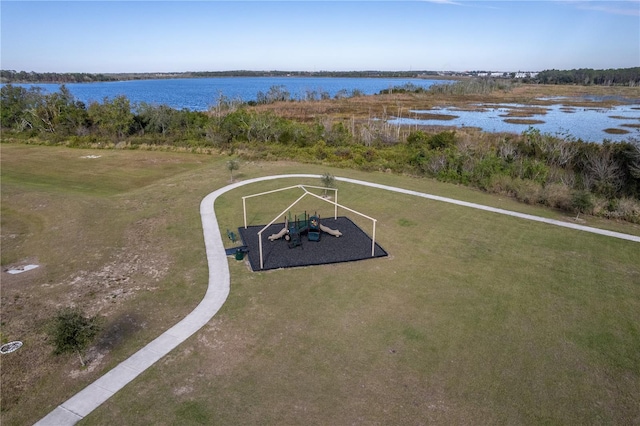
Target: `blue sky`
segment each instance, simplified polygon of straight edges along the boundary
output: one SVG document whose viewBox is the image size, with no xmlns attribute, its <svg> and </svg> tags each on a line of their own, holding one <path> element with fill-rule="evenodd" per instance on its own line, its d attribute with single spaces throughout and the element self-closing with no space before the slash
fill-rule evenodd
<svg viewBox="0 0 640 426">
<path fill-rule="evenodd" d="M 44 72 L 162 72 L 244 70 L 340 71 L 347 70 L 451 70 L 534 71 L 547 69 L 640 67 L 640 0 L 606 1 L 547 0 L 529 1 L 432 0 L 412 1 L 232 1 L 123 1 L 2 1 L 0 5 L 0 68 Z"/>
</svg>

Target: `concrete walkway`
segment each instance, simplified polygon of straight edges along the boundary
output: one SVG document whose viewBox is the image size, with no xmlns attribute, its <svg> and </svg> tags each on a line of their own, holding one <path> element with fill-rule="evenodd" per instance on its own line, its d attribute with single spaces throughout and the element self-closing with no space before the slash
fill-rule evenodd
<svg viewBox="0 0 640 426">
<path fill-rule="evenodd" d="M 219 189 L 206 196 L 201 203 L 200 208 L 209 272 L 209 282 L 205 296 L 195 309 L 182 320 L 144 347 L 81 391 L 63 403 L 39 421 L 35 425 L 63 426 L 75 424 L 94 410 L 118 391 L 192 335 L 207 323 L 219 310 L 228 296 L 230 289 L 230 277 L 228 262 L 214 209 L 215 200 L 222 194 L 242 186 L 264 181 L 286 178 L 304 178 L 321 179 L 320 175 L 310 174 L 272 175 L 235 183 Z M 640 242 L 640 237 L 530 215 L 418 192 L 410 190 L 346 178 L 336 177 L 335 180 L 429 199 L 544 223 L 631 241 Z"/>
</svg>

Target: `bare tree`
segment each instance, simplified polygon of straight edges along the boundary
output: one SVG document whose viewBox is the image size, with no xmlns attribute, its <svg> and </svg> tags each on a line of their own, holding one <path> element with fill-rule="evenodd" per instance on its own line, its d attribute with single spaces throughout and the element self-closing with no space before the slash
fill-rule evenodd
<svg viewBox="0 0 640 426">
<path fill-rule="evenodd" d="M 447 165 L 447 157 L 443 154 L 437 154 L 430 159 L 427 165 L 427 169 L 434 175 L 436 175 L 441 171 L 445 169 Z"/>
<path fill-rule="evenodd" d="M 632 152 L 631 157 L 632 157 L 629 168 L 632 176 L 637 179 L 640 179 L 640 140 L 634 139 L 629 142 L 632 146 Z"/>
<path fill-rule="evenodd" d="M 623 175 L 619 165 L 615 160 L 609 149 L 603 149 L 598 152 L 591 152 L 587 155 L 585 163 L 585 171 L 592 179 L 595 190 L 605 195 L 612 196 L 619 191 L 623 183 L 622 179 Z"/>
</svg>

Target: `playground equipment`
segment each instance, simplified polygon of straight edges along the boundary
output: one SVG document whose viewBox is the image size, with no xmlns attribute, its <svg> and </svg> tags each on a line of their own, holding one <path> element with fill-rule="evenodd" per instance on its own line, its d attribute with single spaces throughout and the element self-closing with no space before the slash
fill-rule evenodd
<svg viewBox="0 0 640 426">
<path fill-rule="evenodd" d="M 267 238 L 271 241 L 273 241 L 279 239 L 286 236 L 287 235 L 289 231 L 288 224 L 288 220 L 289 219 L 285 218 L 285 223 L 283 229 L 277 233 L 273 234 Z"/>
<path fill-rule="evenodd" d="M 339 230 L 335 230 L 327 227 L 323 225 L 320 222 L 319 227 L 319 228 L 321 231 L 334 236 L 337 237 L 343 236 L 342 235 L 342 234 Z"/>
<path fill-rule="evenodd" d="M 372 221 L 372 236 L 371 257 L 375 257 L 376 219 L 370 217 L 359 212 L 337 203 L 337 189 L 303 185 L 297 185 L 279 189 L 260 193 L 242 197 L 243 203 L 244 227 L 247 230 L 247 215 L 246 200 L 250 198 L 296 188 L 301 188 L 304 192 L 301 196 L 266 225 L 258 232 L 260 265 L 260 269 L 264 268 L 263 248 L 262 233 L 280 218 L 284 216 L 295 205 L 306 196 L 311 196 L 323 201 L 334 205 L 334 219 L 337 219 L 337 212 L 339 207 L 368 219 Z M 342 235 L 339 230 L 334 230 L 320 224 L 319 218 L 317 218 L 318 223 L 317 230 L 312 231 L 317 233 L 310 238 L 315 238 L 320 236 L 319 231 L 325 232 L 338 237 Z M 270 241 L 287 236 L 290 238 L 294 237 L 291 232 L 290 224 L 276 234 L 272 234 L 269 238 Z M 316 188 L 324 191 L 329 190 L 334 191 L 334 201 L 310 192 L 307 188 Z M 287 233 L 286 229 L 290 230 Z"/>
<path fill-rule="evenodd" d="M 289 216 L 285 218 L 285 223 L 283 229 L 267 238 L 271 241 L 283 238 L 288 241 L 289 247 L 292 248 L 302 245 L 302 235 L 306 233 L 308 241 L 319 242 L 321 237 L 321 231 L 337 237 L 343 236 L 339 230 L 335 230 L 321 224 L 319 215 L 308 216 L 305 211 L 302 215 L 291 218 L 291 212 L 289 212 Z"/>
</svg>

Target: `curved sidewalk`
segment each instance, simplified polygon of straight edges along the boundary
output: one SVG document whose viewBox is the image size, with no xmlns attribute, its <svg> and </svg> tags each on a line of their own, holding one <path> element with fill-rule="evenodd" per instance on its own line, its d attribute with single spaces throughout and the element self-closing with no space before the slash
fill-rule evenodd
<svg viewBox="0 0 640 426">
<path fill-rule="evenodd" d="M 209 282 L 205 296 L 195 309 L 182 320 L 154 340 L 81 391 L 63 403 L 39 421 L 35 425 L 61 426 L 74 425 L 98 407 L 113 395 L 205 325 L 219 310 L 228 296 L 230 289 L 230 277 L 228 262 L 214 209 L 214 203 L 220 195 L 242 186 L 258 182 L 286 178 L 321 178 L 321 175 L 309 174 L 291 174 L 261 177 L 235 183 L 216 190 L 205 197 L 202 201 L 200 207 L 204 239 L 209 270 Z M 335 180 L 429 199 L 544 223 L 636 242 L 640 242 L 640 237 L 616 232 L 603 230 L 501 209 L 374 183 L 336 176 Z"/>
</svg>

